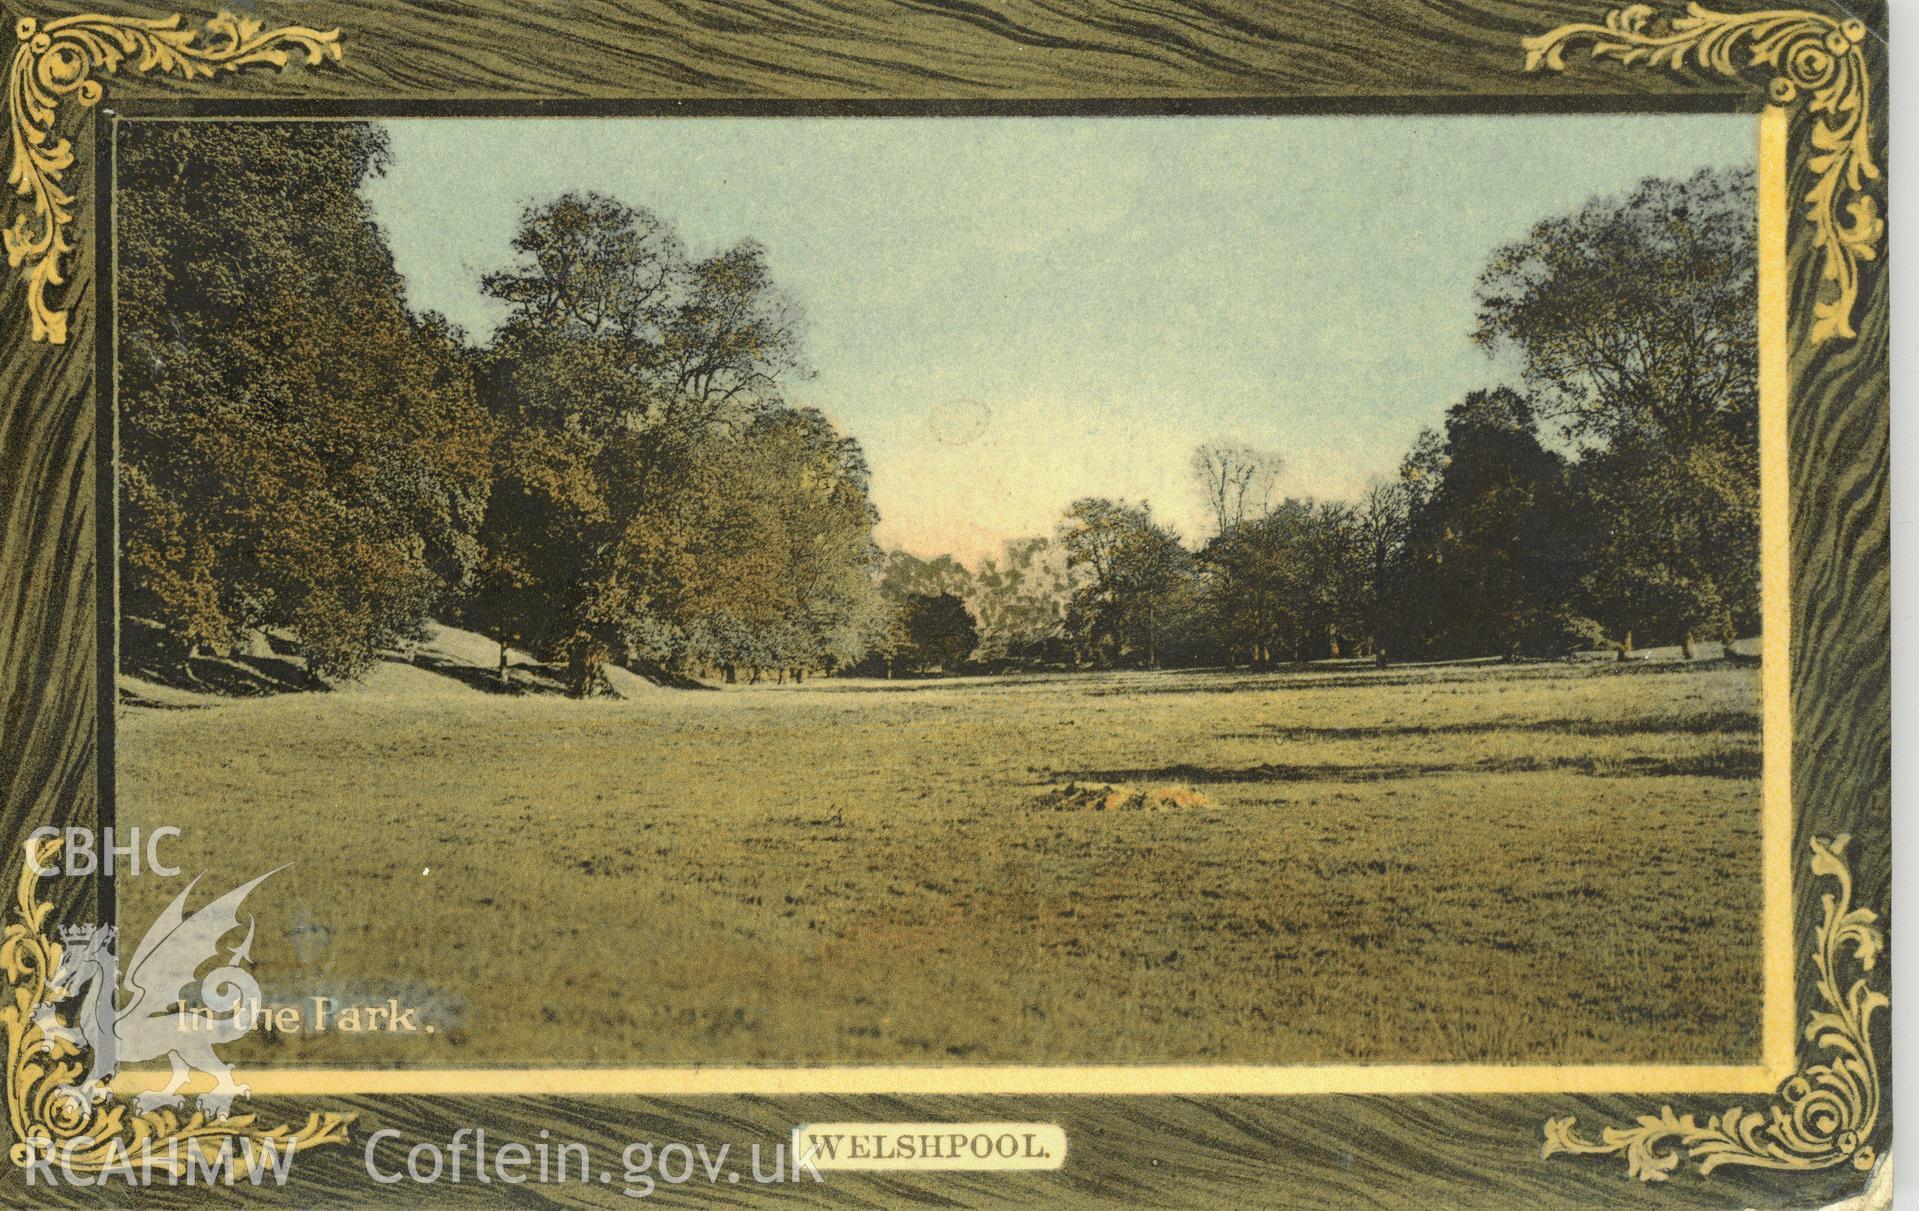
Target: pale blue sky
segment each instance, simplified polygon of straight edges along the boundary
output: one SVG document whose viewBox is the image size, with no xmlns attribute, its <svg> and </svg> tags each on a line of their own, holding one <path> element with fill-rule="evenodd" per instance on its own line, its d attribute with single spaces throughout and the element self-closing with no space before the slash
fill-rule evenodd
<svg viewBox="0 0 1919 1211">
<path fill-rule="evenodd" d="M 596 189 L 670 217 L 696 256 L 752 235 L 767 245 L 774 274 L 804 305 L 808 357 L 819 373 L 793 390 L 860 439 L 872 461 L 882 543 L 973 560 L 1009 538 L 1048 531 L 1071 498 L 1094 494 L 1146 499 L 1191 538 L 1203 513 L 1186 468 L 1194 444 L 1216 436 L 1279 449 L 1287 457 L 1282 493 L 1349 496 L 1393 469 L 1416 433 L 1467 390 L 1500 381 L 1502 370 L 1471 344 L 1473 282 L 1490 252 L 1542 219 L 1651 176 L 1754 163 L 1757 132 L 1752 116 L 1388 117 L 429 119 L 389 120 L 395 164 L 369 191 L 416 307 L 438 309 L 483 339 L 502 314 L 478 289 L 480 275 L 505 263 L 521 206 L 568 189 Z"/>
</svg>

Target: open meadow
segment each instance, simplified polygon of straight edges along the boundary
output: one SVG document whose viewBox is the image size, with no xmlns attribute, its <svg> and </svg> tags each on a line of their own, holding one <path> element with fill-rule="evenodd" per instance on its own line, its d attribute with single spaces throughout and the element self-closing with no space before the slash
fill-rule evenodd
<svg viewBox="0 0 1919 1211">
<path fill-rule="evenodd" d="M 234 1061 L 386 1064 L 1307 1061 L 1739 1061 L 1756 1055 L 1760 1007 L 1759 670 L 1717 662 L 1593 663 L 1316 666 L 1283 672 L 1122 672 L 909 681 L 818 680 L 708 692 L 635 685 L 623 701 L 488 693 L 482 679 L 390 662 L 356 689 L 243 698 L 134 691 L 118 710 L 119 824 L 185 829 L 164 851 L 209 896 L 287 862 L 247 903 L 261 925 L 253 953 L 266 998 L 416 1005 L 434 1033 L 254 1035 L 227 1050 Z M 1188 788 L 1206 799 L 1149 810 L 1097 810 L 1044 793 L 1073 781 Z M 122 926 L 137 936 L 183 880 L 122 879 Z"/>
</svg>

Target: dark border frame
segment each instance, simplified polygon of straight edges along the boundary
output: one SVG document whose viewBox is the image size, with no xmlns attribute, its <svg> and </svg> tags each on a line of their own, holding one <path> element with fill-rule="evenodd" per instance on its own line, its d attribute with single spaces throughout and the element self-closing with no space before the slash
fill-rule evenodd
<svg viewBox="0 0 1919 1211">
<path fill-rule="evenodd" d="M 1004 0 L 978 5 L 852 0 L 819 15 L 749 0 L 734 25 L 683 10 L 522 12 L 508 0 L 469 0 L 410 11 L 373 2 L 284 2 L 272 16 L 343 29 L 345 64 L 193 82 L 119 75 L 98 112 L 66 127 L 84 166 L 70 178 L 83 227 L 60 298 L 74 309 L 74 341 L 63 350 L 30 343 L 12 274 L 0 290 L 0 692 L 0 834 L 11 851 L 34 825 L 111 819 L 113 654 L 114 581 L 111 290 L 111 121 L 117 117 L 299 117 L 746 114 L 931 115 L 1109 113 L 1746 113 L 1764 108 L 1764 88 L 1701 73 L 1585 62 L 1567 77 L 1521 75 L 1519 39 L 1567 22 L 1601 20 L 1610 0 L 1466 0 L 1440 8 L 1415 0 L 1381 0 L 1358 11 L 1292 0 L 1241 13 L 1154 0 L 1133 20 Z M 1586 1122 L 1627 1122 L 1671 1099 L 1681 1111 L 1719 1112 L 1726 1098 L 1667 1097 L 1655 1089 L 1635 1097 L 1066 1097 L 342 1098 L 321 1108 L 357 1110 L 356 1141 L 388 1125 L 412 1139 L 444 1139 L 458 1126 L 481 1124 L 504 1139 L 546 1127 L 616 1153 L 625 1140 L 775 1141 L 807 1119 L 1036 1119 L 1064 1124 L 1075 1152 L 1060 1174 L 850 1174 L 777 1192 L 796 1201 L 1206 1205 L 1281 1202 L 1298 1206 L 1808 1206 L 1858 1192 L 1865 1177 L 1846 1168 L 1807 1174 L 1683 1168 L 1663 1185 L 1630 1183 L 1617 1162 L 1539 1157 L 1539 1123 L 1572 1112 Z M 1793 633 L 1821 644 L 1793 650 L 1795 855 L 1813 834 L 1853 833 L 1861 903 L 1882 908 L 1889 888 L 1888 340 L 1884 259 L 1866 265 L 1858 340 L 1811 347 L 1802 342 L 1820 266 L 1797 217 L 1789 233 L 1793 339 L 1791 432 Z M 300 1157 L 288 1201 L 465 1203 L 474 1186 L 370 1186 L 357 1145 Z M 68 919 L 111 919 L 112 889 L 54 888 Z M 1795 940 L 1807 937 L 1821 889 L 1795 867 Z M 1874 47 L 1874 150 L 1885 163 L 1884 49 Z M 1790 197 L 1806 190 L 1803 116 L 1795 116 Z M 292 1099 L 260 1099 L 262 1121 L 298 1121 L 308 1108 Z M 616 1190 L 572 1187 L 551 1196 L 624 1205 Z M 145 1191 L 153 1205 L 191 1204 L 202 1191 Z M 115 14 L 163 15 L 174 9 L 132 0 Z M 51 0 L 49 15 L 109 6 Z M 91 627 L 71 616 L 74 601 L 96 603 Z M 1723 0 L 1734 11 L 1771 7 L 1760 0 Z M 1883 32 L 1886 11 L 1875 4 L 1864 19 Z M 694 1185 L 655 1197 L 699 1199 Z"/>
</svg>

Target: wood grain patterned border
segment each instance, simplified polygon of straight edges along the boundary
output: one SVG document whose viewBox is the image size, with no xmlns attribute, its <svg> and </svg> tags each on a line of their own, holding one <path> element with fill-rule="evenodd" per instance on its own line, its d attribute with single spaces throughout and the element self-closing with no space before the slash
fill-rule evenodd
<svg viewBox="0 0 1919 1211">
<path fill-rule="evenodd" d="M 1599 59 L 1566 74 L 1524 72 L 1523 41 L 1544 31 L 1604 19 L 1593 3 L 1436 0 L 1249 5 L 1161 0 L 1071 5 L 1033 0 L 750 0 L 704 5 L 488 0 L 418 5 L 290 1 L 269 15 L 316 30 L 347 30 L 353 52 L 323 71 L 169 80 L 129 75 L 68 134 L 76 163 L 105 171 L 103 125 L 114 112 L 237 114 L 481 112 L 495 100 L 538 101 L 558 112 L 778 111 L 801 103 L 829 112 L 1757 112 L 1765 93 L 1693 62 L 1659 73 Z M 1023 1097 L 776 1096 L 531 1098 L 367 1096 L 342 1100 L 366 1132 L 388 1127 L 428 1140 L 470 1125 L 531 1137 L 543 1127 L 615 1152 L 633 1138 L 770 1143 L 805 1120 L 1014 1119 L 1060 1122 L 1073 1142 L 1073 1164 L 1054 1174 L 836 1175 L 830 1185 L 782 1187 L 785 1202 L 888 1206 L 916 1203 L 1355 1206 L 1808 1206 L 1858 1192 L 1864 1177 L 1846 1166 L 1807 1175 L 1728 1170 L 1655 1185 L 1628 1182 L 1615 1168 L 1539 1158 L 1538 1125 L 1551 1116 L 1626 1122 L 1665 1100 L 1684 1113 L 1717 1111 L 1716 1099 L 1649 1090 L 1631 1096 Z M 103 577 L 100 464 L 111 436 L 95 424 L 110 301 L 100 287 L 99 179 L 83 171 L 68 179 L 78 231 L 64 269 L 65 344 L 37 343 L 15 279 L 0 294 L 0 849 L 14 854 L 34 826 L 96 821 L 108 765 L 98 744 L 100 709 L 112 687 L 95 606 Z M 1807 853 L 1813 838 L 1850 833 L 1854 903 L 1883 906 L 1889 893 L 1890 714 L 1887 297 L 1883 274 L 1859 274 L 1848 340 L 1811 340 L 1828 287 L 1820 235 L 1803 222 L 1788 232 L 1791 312 L 1789 459 L 1793 634 L 1812 638 L 1793 647 L 1793 852 Z M 310 1204 L 371 1199 L 357 1149 L 331 1149 L 297 1169 L 289 1201 Z M 1860 22 L 1863 71 L 1883 80 L 1885 11 L 1880 3 L 1855 12 L 1818 4 L 1832 19 Z M 1800 871 L 1794 885 L 1795 936 L 1810 938 L 1820 919 L 1819 888 Z M 112 910 L 106 889 L 71 887 L 55 914 L 84 920 Z M 407 1187 L 409 1203 L 464 1205 L 472 1187 Z M 1866 110 L 1870 154 L 1884 160 L 1884 89 Z M 1788 188 L 1798 198 L 1819 188 L 1823 170 L 1799 155 Z M 548 1194 L 571 1202 L 620 1204 L 617 1192 L 581 1187 Z M 254 1107 L 270 1121 L 297 1120 L 306 1107 L 268 1097 Z M 115 16 L 163 21 L 172 9 L 126 2 Z M 154 1206 L 189 1205 L 197 1192 L 148 1191 Z M 45 25 L 83 10 L 54 1 L 34 16 Z M 1813 117 L 1794 112 L 1792 144 L 1808 147 Z M 1799 973 L 1798 1001 L 1815 1004 L 1817 973 Z M 659 1192 L 667 1203 L 700 1198 L 692 1187 Z"/>
</svg>

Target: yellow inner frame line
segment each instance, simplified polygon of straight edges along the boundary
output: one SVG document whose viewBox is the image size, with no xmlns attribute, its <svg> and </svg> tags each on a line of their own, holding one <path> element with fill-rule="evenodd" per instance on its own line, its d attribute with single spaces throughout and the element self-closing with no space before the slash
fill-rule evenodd
<svg viewBox="0 0 1919 1211">
<path fill-rule="evenodd" d="M 1769 1093 L 1796 1070 L 1792 871 L 1791 734 L 1787 418 L 1789 391 L 1787 223 L 1787 113 L 1770 105 L 1758 118 L 1757 233 L 1762 661 L 1763 998 L 1760 1063 L 1743 1065 L 1633 1063 L 1562 1065 L 1344 1063 L 1321 1065 L 1078 1065 L 753 1067 L 749 1066 L 470 1068 L 264 1067 L 240 1073 L 254 1096 L 382 1094 L 509 1095 L 933 1094 L 1002 1095 L 1078 1094 L 1159 1095 Z M 163 1087 L 166 1070 L 140 1067 L 120 1073 L 112 1087 L 126 1093 Z"/>
</svg>

